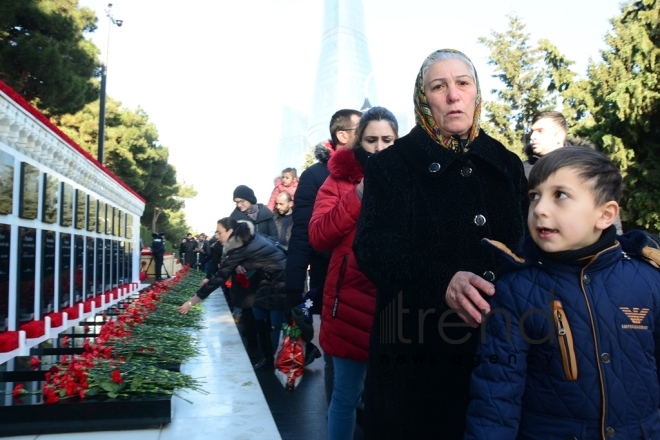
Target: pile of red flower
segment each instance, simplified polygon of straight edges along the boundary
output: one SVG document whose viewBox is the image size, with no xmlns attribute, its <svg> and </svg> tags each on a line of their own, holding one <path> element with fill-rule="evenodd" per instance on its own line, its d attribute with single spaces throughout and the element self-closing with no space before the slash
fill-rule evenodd
<svg viewBox="0 0 660 440">
<path fill-rule="evenodd" d="M 87 339 L 83 344 L 84 352 L 80 355 L 62 356 L 60 364 L 52 366 L 45 376 L 46 380 L 42 388 L 45 403 L 54 403 L 66 398 L 77 397 L 82 398 L 104 394 L 111 398 L 123 397 L 133 394 L 174 394 L 176 389 L 185 388 L 201 391 L 198 382 L 187 375 L 161 368 L 156 359 L 145 357 L 132 357 L 130 349 L 137 352 L 145 351 L 144 339 L 138 340 L 136 334 L 142 335 L 151 334 L 150 344 L 165 332 L 173 332 L 171 328 L 143 325 L 149 316 L 157 312 L 165 295 L 182 278 L 177 276 L 171 282 L 161 283 L 145 292 L 127 305 L 115 319 L 110 319 L 104 314 L 103 324 L 95 340 Z M 155 347 L 147 345 L 147 351 L 157 352 Z M 68 346 L 68 340 L 64 337 L 61 345 Z M 177 315 L 173 319 L 185 319 L 183 315 Z M 189 339 L 181 338 L 184 343 L 190 344 Z M 181 295 L 190 295 L 189 291 Z M 168 343 L 174 338 L 170 337 Z"/>
</svg>

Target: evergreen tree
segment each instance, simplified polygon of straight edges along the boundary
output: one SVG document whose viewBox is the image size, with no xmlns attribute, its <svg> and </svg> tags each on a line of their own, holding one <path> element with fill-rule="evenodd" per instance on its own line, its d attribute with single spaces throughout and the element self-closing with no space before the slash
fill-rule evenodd
<svg viewBox="0 0 660 440">
<path fill-rule="evenodd" d="M 106 130 L 107 138 L 105 143 L 106 159 L 104 165 L 145 199 L 146 204 L 141 223 L 152 230 L 164 230 L 162 225 L 167 222 L 168 212 L 176 212 L 184 207 L 185 199 L 194 197 L 197 193 L 191 186 L 178 184 L 175 169 L 169 162 L 169 149 L 158 144 L 158 130 L 149 120 L 146 112 L 139 108 L 135 112 L 120 108 L 120 103 L 108 97 L 106 104 Z M 96 155 L 97 151 L 99 102 L 97 101 L 85 106 L 80 112 L 58 118 L 57 123 L 60 128 L 90 154 Z"/>
<path fill-rule="evenodd" d="M 494 66 L 495 70 L 493 77 L 499 79 L 504 88 L 491 90 L 497 99 L 491 101 L 484 95 L 486 113 L 483 122 L 484 130 L 517 154 L 522 155 L 526 128 L 533 115 L 539 111 L 551 109 L 551 102 L 543 86 L 545 78 L 544 70 L 540 64 L 544 52 L 539 48 L 531 45 L 529 34 L 524 32 L 525 26 L 517 16 L 509 14 L 509 29 L 503 33 L 491 31 L 491 38 L 481 37 L 477 40 L 491 50 L 488 64 Z"/>
<path fill-rule="evenodd" d="M 613 29 L 606 35 L 607 49 L 602 51 L 602 62 L 590 65 L 588 74 L 593 105 L 591 109 L 594 124 L 584 129 L 620 167 L 625 177 L 622 217 L 624 228 L 644 228 L 654 232 L 660 231 L 660 20 L 660 0 L 637 0 L 624 3 L 621 14 L 612 20 Z"/>
<path fill-rule="evenodd" d="M 98 83 L 91 79 L 100 73 L 97 57 L 100 51 L 92 42 L 84 38 L 84 33 L 95 31 L 97 18 L 89 8 L 78 9 L 78 0 L 2 0 L 0 4 L 0 79 L 6 83 L 43 112 L 48 115 L 59 115 L 78 111 L 87 103 L 98 98 Z"/>
</svg>

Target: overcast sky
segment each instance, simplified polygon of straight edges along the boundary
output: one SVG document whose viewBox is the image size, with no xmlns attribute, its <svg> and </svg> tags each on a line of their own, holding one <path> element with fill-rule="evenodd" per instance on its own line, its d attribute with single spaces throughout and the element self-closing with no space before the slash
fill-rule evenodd
<svg viewBox="0 0 660 440">
<path fill-rule="evenodd" d="M 111 26 L 107 94 L 130 109 L 142 107 L 159 130 L 161 143 L 170 149 L 170 162 L 176 167 L 179 180 L 193 185 L 200 194 L 186 204 L 186 216 L 195 232 L 211 232 L 219 218 L 226 216 L 233 210 L 232 190 L 241 183 L 253 188 L 260 202 L 267 202 L 277 170 L 273 170 L 280 126 L 280 109 L 285 104 L 308 114 L 317 66 L 321 35 L 323 0 L 254 0 L 250 1 L 170 0 L 115 0 L 111 11 L 114 17 L 123 20 L 122 28 Z M 600 60 L 599 50 L 605 47 L 604 36 L 611 27 L 609 20 L 620 13 L 620 2 L 612 0 L 556 0 L 547 3 L 524 0 L 441 2 L 434 0 L 363 0 L 366 30 L 380 101 L 371 104 L 386 106 L 395 113 L 411 110 L 414 80 L 423 59 L 434 50 L 447 47 L 461 50 L 473 60 L 481 80 L 484 97 L 488 100 L 488 91 L 498 85 L 490 77 L 492 70 L 487 64 L 488 49 L 476 42 L 479 36 L 490 36 L 491 29 L 503 33 L 507 27 L 507 14 L 515 13 L 523 20 L 533 42 L 546 37 L 566 56 L 576 62 L 575 71 L 584 76 L 589 58 Z M 80 5 L 93 9 L 99 18 L 99 29 L 90 36 L 103 51 L 108 33 L 107 0 L 80 0 Z"/>
</svg>

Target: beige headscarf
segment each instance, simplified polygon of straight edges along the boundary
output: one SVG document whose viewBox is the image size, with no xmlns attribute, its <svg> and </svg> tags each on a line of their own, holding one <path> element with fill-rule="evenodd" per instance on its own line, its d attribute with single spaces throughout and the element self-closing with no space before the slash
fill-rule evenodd
<svg viewBox="0 0 660 440">
<path fill-rule="evenodd" d="M 421 67 L 415 83 L 414 101 L 416 120 L 416 124 L 422 126 L 427 133 L 439 144 L 456 152 L 460 152 L 461 150 L 459 141 L 451 136 L 446 136 L 441 133 L 429 107 L 424 89 L 424 82 L 422 69 Z M 475 101 L 475 109 L 472 126 L 468 135 L 468 147 L 479 134 L 480 126 L 480 118 L 482 103 L 479 81 L 476 74 L 476 70 L 470 59 L 461 52 L 451 49 L 441 49 L 430 54 L 425 60 L 422 65 L 423 67 L 427 60 L 442 52 L 459 54 L 467 60 L 470 64 L 475 73 L 475 81 L 477 89 L 477 93 Z"/>
</svg>

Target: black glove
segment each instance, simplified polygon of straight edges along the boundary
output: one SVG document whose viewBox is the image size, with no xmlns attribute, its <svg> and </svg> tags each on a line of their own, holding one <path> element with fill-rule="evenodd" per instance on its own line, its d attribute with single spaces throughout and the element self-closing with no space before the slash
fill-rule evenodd
<svg viewBox="0 0 660 440">
<path fill-rule="evenodd" d="M 298 290 L 286 290 L 285 292 L 286 294 L 284 312 L 285 317 L 288 323 L 290 323 L 292 317 L 291 310 L 292 308 L 297 306 L 301 304 L 303 296 L 302 292 Z"/>
<path fill-rule="evenodd" d="M 293 307 L 291 310 L 292 319 L 294 320 L 301 331 L 301 336 L 303 340 L 307 342 L 311 342 L 314 336 L 314 330 L 313 326 L 305 321 L 305 315 L 303 311 L 298 307 Z"/>
</svg>

